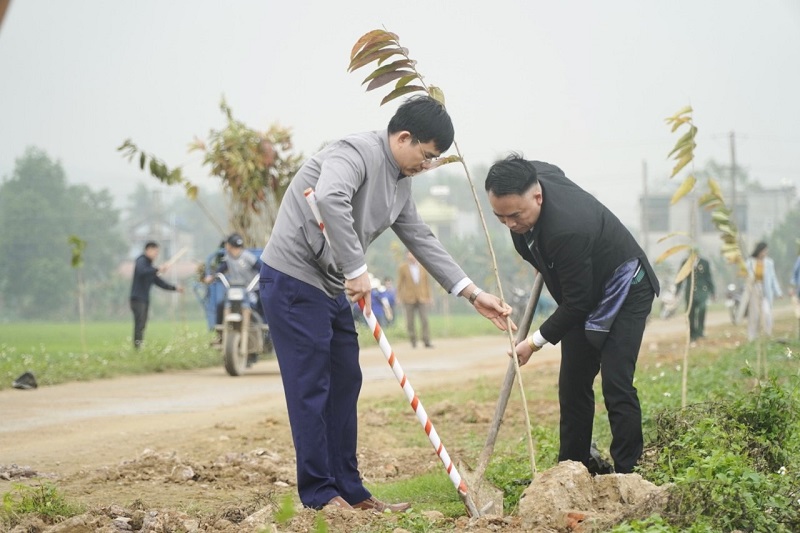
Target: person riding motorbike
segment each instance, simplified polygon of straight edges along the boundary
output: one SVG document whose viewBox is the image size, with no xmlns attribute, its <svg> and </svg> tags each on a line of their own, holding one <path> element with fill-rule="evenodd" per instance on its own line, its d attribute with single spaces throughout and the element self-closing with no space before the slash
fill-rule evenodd
<svg viewBox="0 0 800 533">
<path fill-rule="evenodd" d="M 210 284 L 218 273 L 224 273 L 231 286 L 246 286 L 259 271 L 258 258 L 252 253 L 244 248 L 244 240 L 238 233 L 232 233 L 225 242 L 225 252 L 215 272 L 206 276 L 203 282 Z M 216 325 L 222 324 L 224 308 L 224 300 L 217 303 L 216 318 Z M 221 342 L 221 334 L 218 327 L 218 335 L 217 342 Z"/>
</svg>

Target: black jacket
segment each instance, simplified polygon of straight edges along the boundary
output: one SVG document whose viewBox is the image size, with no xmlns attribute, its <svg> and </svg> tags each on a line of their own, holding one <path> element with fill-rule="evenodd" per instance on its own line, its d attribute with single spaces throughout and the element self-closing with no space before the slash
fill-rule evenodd
<svg viewBox="0 0 800 533">
<path fill-rule="evenodd" d="M 694 268 L 694 282 L 695 288 L 693 298 L 695 303 L 706 302 L 709 297 L 713 297 L 715 293 L 715 288 L 709 262 L 705 259 L 699 258 Z M 676 285 L 676 292 L 683 288 L 685 301 L 688 304 L 690 293 L 690 282 L 691 276 L 689 276 Z M 685 258 L 681 264 L 685 262 Z"/>
<path fill-rule="evenodd" d="M 174 291 L 176 287 L 162 279 L 158 274 L 158 269 L 153 266 L 151 260 L 143 254 L 136 259 L 133 277 L 130 299 L 149 302 L 149 295 L 151 287 L 154 283 L 163 289 Z"/>
<path fill-rule="evenodd" d="M 567 178 L 561 169 L 548 163 L 533 161 L 543 193 L 543 201 L 540 216 L 532 232 L 536 254 L 531 252 L 524 235 L 512 233 L 512 238 L 517 252 L 540 272 L 551 295 L 559 305 L 555 312 L 541 325 L 540 332 L 547 341 L 556 344 L 571 328 L 584 325 L 587 315 L 599 304 L 605 283 L 619 266 L 628 260 L 638 257 L 657 295 L 659 288 L 657 278 L 644 252 L 630 233 L 613 213 L 596 199 Z"/>
</svg>

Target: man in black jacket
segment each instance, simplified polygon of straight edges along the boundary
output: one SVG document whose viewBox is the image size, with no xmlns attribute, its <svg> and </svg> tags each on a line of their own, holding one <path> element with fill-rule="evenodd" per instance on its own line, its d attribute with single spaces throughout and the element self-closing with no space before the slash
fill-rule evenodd
<svg viewBox="0 0 800 533">
<path fill-rule="evenodd" d="M 715 288 L 709 262 L 705 259 L 699 256 L 695 259 L 694 270 L 694 292 L 690 290 L 691 284 L 689 281 L 693 276 L 689 276 L 680 282 L 676 288 L 676 294 L 683 286 L 686 306 L 689 310 L 690 336 L 692 342 L 704 337 L 704 330 L 707 302 L 709 298 L 713 299 L 715 296 Z M 691 295 L 691 306 L 689 306 L 690 300 Z M 687 258 L 682 262 L 686 262 Z"/>
<path fill-rule="evenodd" d="M 639 460 L 643 447 L 640 404 L 633 382 L 635 367 L 647 317 L 659 288 L 657 280 L 644 252 L 621 222 L 602 204 L 567 178 L 557 166 L 512 156 L 491 166 L 485 185 L 495 216 L 510 229 L 516 251 L 540 272 L 558 307 L 536 332 L 515 347 L 521 365 L 545 344 L 561 342 L 562 358 L 559 379 L 559 398 L 561 414 L 559 460 L 574 460 L 593 466 L 590 451 L 595 407 L 593 385 L 596 375 L 601 372 L 602 388 L 612 433 L 610 450 L 616 473 L 630 473 Z"/>
<path fill-rule="evenodd" d="M 149 299 L 150 289 L 154 283 L 161 288 L 166 290 L 182 292 L 182 288 L 173 285 L 163 280 L 158 274 L 166 272 L 167 267 L 156 268 L 153 264 L 159 253 L 159 247 L 156 242 L 150 241 L 145 244 L 144 252 L 136 259 L 130 297 L 130 304 L 134 319 L 134 331 L 133 340 L 135 349 L 139 349 L 143 340 L 143 334 L 148 317 Z"/>
</svg>

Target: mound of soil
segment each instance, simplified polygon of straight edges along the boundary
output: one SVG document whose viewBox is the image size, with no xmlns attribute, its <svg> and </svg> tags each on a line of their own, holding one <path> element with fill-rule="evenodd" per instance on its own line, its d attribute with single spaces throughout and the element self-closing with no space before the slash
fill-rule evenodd
<svg viewBox="0 0 800 533">
<path fill-rule="evenodd" d="M 664 509 L 668 499 L 668 486 L 655 486 L 637 474 L 611 474 L 592 477 L 584 465 L 578 462 L 565 461 L 550 469 L 536 475 L 532 483 L 524 492 L 519 505 L 519 515 L 526 530 L 568 532 L 577 531 L 586 533 L 604 531 L 624 521 L 645 518 Z"/>
</svg>

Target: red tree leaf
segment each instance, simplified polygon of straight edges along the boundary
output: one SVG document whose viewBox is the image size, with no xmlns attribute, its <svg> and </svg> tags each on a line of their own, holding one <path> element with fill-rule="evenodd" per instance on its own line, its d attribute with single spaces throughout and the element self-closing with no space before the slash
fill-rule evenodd
<svg viewBox="0 0 800 533">
<path fill-rule="evenodd" d="M 388 72 L 377 77 L 371 81 L 366 90 L 369 91 L 378 88 L 391 82 L 399 78 L 409 75 L 413 74 L 413 72 L 406 70 L 397 70 L 399 71 Z"/>
<path fill-rule="evenodd" d="M 386 59 L 401 52 L 399 48 L 393 47 L 390 48 L 382 48 L 371 52 L 365 55 L 360 55 L 348 66 L 348 71 L 351 72 L 368 64 L 376 60 Z"/>
<path fill-rule="evenodd" d="M 396 40 L 399 38 L 396 34 L 382 30 L 372 30 L 358 39 L 351 51 L 351 60 L 354 59 L 358 51 L 372 43 L 382 41 Z"/>
<path fill-rule="evenodd" d="M 385 73 L 396 70 L 400 68 L 407 67 L 411 67 L 416 62 L 406 59 L 402 59 L 392 62 L 391 64 L 385 65 L 379 68 L 374 71 L 367 77 L 366 77 L 362 83 L 362 85 L 375 78 Z"/>
</svg>

